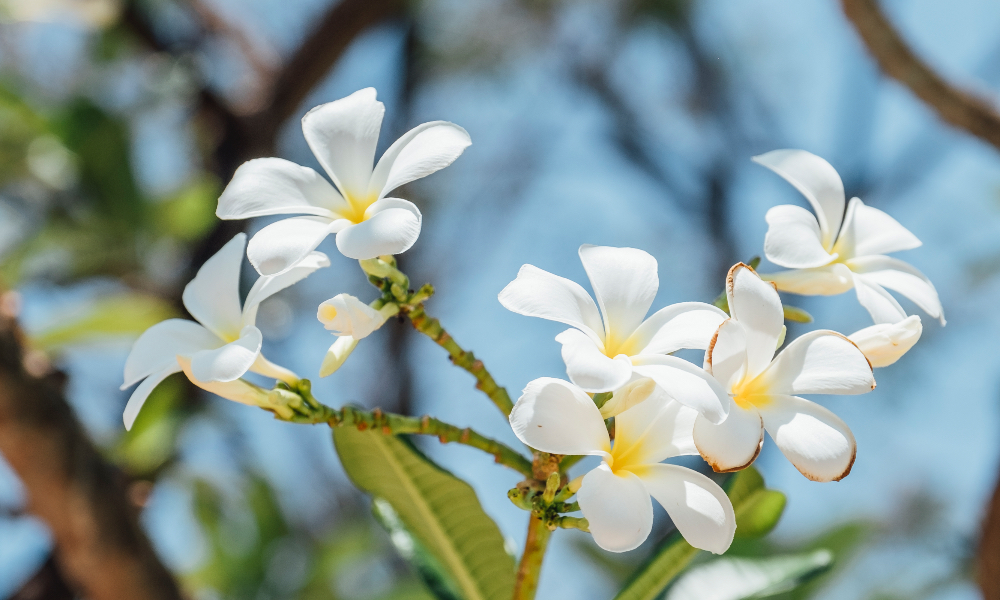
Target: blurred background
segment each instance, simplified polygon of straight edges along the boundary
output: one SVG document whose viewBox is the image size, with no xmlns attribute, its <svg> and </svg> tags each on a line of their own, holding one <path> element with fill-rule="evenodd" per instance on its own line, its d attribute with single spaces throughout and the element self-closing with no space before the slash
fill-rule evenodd
<svg viewBox="0 0 1000 600">
<path fill-rule="evenodd" d="M 399 261 L 415 283 L 433 282 L 438 293 L 426 306 L 465 348 L 474 350 L 513 397 L 533 377 L 565 375 L 555 337 L 561 326 L 508 313 L 495 298 L 524 262 L 585 283 L 576 250 L 581 243 L 641 247 L 660 261 L 660 287 L 654 309 L 677 301 L 714 299 L 731 264 L 761 254 L 768 207 L 805 199 L 749 157 L 775 148 L 803 148 L 827 158 L 842 175 L 848 193 L 890 213 L 925 244 L 900 256 L 927 274 L 940 291 L 948 326 L 924 318 L 923 340 L 896 365 L 877 371 L 878 389 L 865 396 L 822 399 L 853 428 L 860 450 L 851 476 L 836 484 L 809 483 L 767 441 L 758 464 L 770 486 L 789 495 L 785 516 L 770 538 L 735 551 L 758 553 L 823 546 L 836 553 L 836 567 L 789 598 L 982 598 L 975 576 L 983 524 L 998 476 L 1000 413 L 997 296 L 1000 288 L 1000 155 L 988 142 L 942 123 L 935 109 L 883 74 L 837 2 L 628 0 L 0 0 L 0 291 L 27 334 L 27 368 L 61 379 L 73 413 L 106 460 L 121 469 L 154 549 L 192 599 L 203 600 L 430 598 L 342 472 L 326 429 L 277 422 L 267 413 L 206 395 L 177 375 L 158 387 L 129 434 L 122 427 L 122 368 L 131 343 L 143 329 L 169 316 L 184 316 L 180 291 L 205 260 L 242 228 L 252 233 L 270 221 L 222 222 L 214 218 L 216 199 L 238 165 L 255 156 L 279 156 L 319 169 L 298 127 L 305 110 L 373 85 L 388 109 L 379 152 L 411 126 L 434 119 L 454 121 L 469 130 L 474 144 L 454 165 L 405 191 L 425 213 L 422 237 Z M 520 447 L 503 418 L 432 342 L 395 320 L 366 340 L 338 373 L 319 381 L 318 368 L 332 337 L 314 317 L 317 304 L 343 291 L 371 301 L 376 292 L 328 238 L 322 247 L 334 264 L 261 306 L 266 356 L 312 380 L 319 400 L 437 416 Z M 1000 84 L 1000 4 L 983 0 L 891 0 L 880 4 L 911 49 L 958 89 L 988 98 Z M 61 598 L 50 530 L 25 512 L 25 488 L 0 459 L 0 598 Z M 558 530 L 542 576 L 540 599 L 608 598 L 670 527 L 659 507 L 657 526 L 646 545 L 622 556 L 603 553 L 584 532 Z M 472 485 L 514 550 L 523 546 L 525 515 L 505 498 L 518 477 L 471 450 L 417 441 L 422 449 Z M 789 333 L 828 327 L 848 334 L 871 323 L 851 292 L 834 298 L 787 297 L 817 319 Z M 257 275 L 245 264 L 245 290 Z"/>
</svg>

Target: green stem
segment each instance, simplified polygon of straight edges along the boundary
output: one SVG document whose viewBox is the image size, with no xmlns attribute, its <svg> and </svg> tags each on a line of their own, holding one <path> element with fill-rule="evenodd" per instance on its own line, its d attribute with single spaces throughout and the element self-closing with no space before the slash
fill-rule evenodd
<svg viewBox="0 0 1000 600">
<path fill-rule="evenodd" d="M 436 436 L 443 443 L 457 443 L 479 449 L 494 456 L 495 462 L 515 470 L 530 478 L 532 474 L 532 466 L 529 460 L 504 444 L 486 437 L 468 428 L 461 428 L 428 416 L 414 417 L 382 412 L 381 410 L 365 411 L 347 406 L 338 411 L 333 411 L 326 420 L 330 427 L 347 426 L 354 426 L 360 429 L 377 429 L 387 435 L 414 434 Z"/>
<path fill-rule="evenodd" d="M 537 591 L 542 564 L 547 545 L 551 532 L 544 521 L 540 518 L 532 515 L 529 521 L 527 537 L 524 550 L 516 576 L 515 590 L 513 600 L 533 600 Z"/>
<path fill-rule="evenodd" d="M 477 359 L 472 351 L 467 351 L 457 344 L 449 333 L 444 329 L 436 318 L 429 317 L 424 310 L 423 303 L 414 305 L 402 306 L 401 313 L 407 316 L 416 330 L 424 334 L 448 352 L 453 364 L 463 369 L 475 377 L 477 381 L 476 388 L 486 394 L 490 399 L 507 417 L 511 413 L 513 404 L 506 390 L 497 384 L 481 360 Z"/>
<path fill-rule="evenodd" d="M 476 387 L 488 396 L 491 400 L 507 417 L 511 413 L 513 404 L 506 390 L 497 384 L 482 362 L 470 351 L 464 350 L 441 325 L 438 320 L 427 315 L 422 303 L 434 293 L 432 285 L 426 284 L 415 292 L 408 289 L 409 277 L 396 268 L 395 258 L 389 256 L 360 261 L 360 265 L 369 277 L 370 282 L 383 292 L 383 303 L 393 302 L 399 304 L 400 314 L 407 316 L 416 330 L 427 336 L 448 352 L 452 362 L 475 377 L 477 381 Z"/>
</svg>

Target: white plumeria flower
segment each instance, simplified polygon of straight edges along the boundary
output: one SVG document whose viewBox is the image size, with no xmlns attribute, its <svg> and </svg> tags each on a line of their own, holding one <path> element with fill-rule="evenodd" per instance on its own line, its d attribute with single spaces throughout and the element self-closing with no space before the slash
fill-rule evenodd
<svg viewBox="0 0 1000 600">
<path fill-rule="evenodd" d="M 765 254 L 772 263 L 793 270 L 764 275 L 766 279 L 775 283 L 779 290 L 806 295 L 836 295 L 854 288 L 859 301 L 868 311 L 876 324 L 900 322 L 907 314 L 885 287 L 904 295 L 932 317 L 945 324 L 942 306 L 933 284 L 920 272 L 907 263 L 884 254 L 916 248 L 922 244 L 912 233 L 883 211 L 867 206 L 858 198 L 853 198 L 845 211 L 845 195 L 842 181 L 833 167 L 824 159 L 803 150 L 775 150 L 752 159 L 783 177 L 803 194 L 815 210 L 815 216 L 806 209 L 792 205 L 771 207 L 766 216 L 769 227 L 765 240 Z"/>
<path fill-rule="evenodd" d="M 893 364 L 915 345 L 922 333 L 922 324 L 919 316 L 913 315 L 898 323 L 886 324 L 877 324 L 860 330 L 848 336 L 863 352 L 873 367 L 885 367 Z"/>
<path fill-rule="evenodd" d="M 510 413 L 510 422 L 514 432 L 522 442 L 541 451 L 569 455 L 594 455 L 602 457 L 603 462 L 584 476 L 578 492 L 578 502 L 597 544 L 608 551 L 623 552 L 636 548 L 649 536 L 653 521 L 652 496 L 663 506 L 679 531 L 692 546 L 720 554 L 730 547 L 736 528 L 735 515 L 731 502 L 723 490 L 707 477 L 687 468 L 660 462 L 672 457 L 698 454 L 692 439 L 693 424 L 698 413 L 673 401 L 659 388 L 642 402 L 616 415 L 613 446 L 602 415 L 588 394 L 575 385 L 554 378 L 542 378 L 530 382 Z"/>
<path fill-rule="evenodd" d="M 612 391 L 622 387 L 636 374 L 653 379 L 678 401 L 697 410 L 716 423 L 725 418 L 729 401 L 721 387 L 699 367 L 669 354 L 681 349 L 706 349 L 716 329 L 729 316 L 715 306 L 698 302 L 679 303 L 664 308 L 645 319 L 658 289 L 657 261 L 643 250 L 583 245 L 578 250 L 598 303 L 578 284 L 530 265 L 523 265 L 516 278 L 499 295 L 500 304 L 513 312 L 563 323 L 572 327 L 557 336 L 570 379 L 583 390 L 594 393 Z"/>
<path fill-rule="evenodd" d="M 320 304 L 317 313 L 317 318 L 326 328 L 338 336 L 338 340 L 328 350 L 320 369 L 320 377 L 326 377 L 339 369 L 353 351 L 359 340 L 365 338 L 383 325 L 388 318 L 398 313 L 399 307 L 395 304 L 388 304 L 380 310 L 374 309 L 350 294 L 340 294 Z"/>
<path fill-rule="evenodd" d="M 347 257 L 361 260 L 404 252 L 416 242 L 421 228 L 421 213 L 412 202 L 385 196 L 402 185 L 427 176 L 451 164 L 472 143 L 467 132 L 457 125 L 442 121 L 425 123 L 412 129 L 391 145 L 373 169 L 374 157 L 384 112 L 383 104 L 377 101 L 375 88 L 366 88 L 342 99 L 313 108 L 301 119 L 304 136 L 316 157 L 336 186 L 332 185 L 314 170 L 279 158 L 253 159 L 240 167 L 218 201 L 217 216 L 222 219 L 242 219 L 260 216 L 287 214 L 307 215 L 282 220 L 265 227 L 254 236 L 246 250 L 250 261 L 262 275 L 278 274 L 290 268 L 318 246 L 328 234 L 335 233 L 338 248 Z"/>
<path fill-rule="evenodd" d="M 848 474 L 855 458 L 855 440 L 847 425 L 826 408 L 797 396 L 801 394 L 859 394 L 871 391 L 875 386 L 872 368 L 862 351 L 849 339 L 836 332 L 824 330 L 812 331 L 794 340 L 775 356 L 775 351 L 783 326 L 782 304 L 773 285 L 764 281 L 749 267 L 740 262 L 730 270 L 727 280 L 727 294 L 732 317 L 721 325 L 706 355 L 706 367 L 731 395 L 733 404 L 728 417 L 722 424 L 715 424 L 699 416 L 694 426 L 694 441 L 703 458 L 718 472 L 736 471 L 749 466 L 760 452 L 765 429 L 782 452 L 803 475 L 814 481 L 838 481 Z"/>
<path fill-rule="evenodd" d="M 280 275 L 259 278 L 250 290 L 242 309 L 240 305 L 239 282 L 246 235 L 240 232 L 200 268 L 196 276 L 185 288 L 182 298 L 185 307 L 197 322 L 184 319 L 168 319 L 149 328 L 135 342 L 125 363 L 123 390 L 141 381 L 129 399 L 123 417 L 126 428 L 130 429 L 139 411 L 154 388 L 168 376 L 184 370 L 196 385 L 233 382 L 249 371 L 293 383 L 299 379 L 295 374 L 268 361 L 261 355 L 262 334 L 255 324 L 259 305 L 263 300 L 303 279 L 318 269 L 329 265 L 328 257 L 318 252 L 310 253 L 294 268 Z M 179 357 L 189 360 L 190 366 L 185 368 Z"/>
</svg>

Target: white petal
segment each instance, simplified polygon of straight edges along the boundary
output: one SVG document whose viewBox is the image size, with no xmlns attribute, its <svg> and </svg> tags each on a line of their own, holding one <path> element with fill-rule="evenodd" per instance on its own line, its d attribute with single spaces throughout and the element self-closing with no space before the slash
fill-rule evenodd
<svg viewBox="0 0 1000 600">
<path fill-rule="evenodd" d="M 472 142 L 468 134 L 462 127 L 443 120 L 421 124 L 411 130 L 395 141 L 380 159 L 372 175 L 368 191 L 370 195 L 381 198 L 387 193 L 407 183 L 427 176 L 452 164 Z"/>
<path fill-rule="evenodd" d="M 843 293 L 853 288 L 853 275 L 848 267 L 840 262 L 830 265 L 816 268 L 775 272 L 761 275 L 762 279 L 775 284 L 778 290 L 788 292 L 805 295 L 835 295 Z"/>
<path fill-rule="evenodd" d="M 823 247 L 831 250 L 841 225 L 845 207 L 845 195 L 842 181 L 834 168 L 825 160 L 811 153 L 801 150 L 786 149 L 773 151 L 754 157 L 754 161 L 770 169 L 785 179 L 803 194 L 817 213 Z"/>
<path fill-rule="evenodd" d="M 866 205 L 858 198 L 853 198 L 848 206 L 847 212 L 842 230 L 833 251 L 839 252 L 844 259 L 859 256 L 884 254 L 916 248 L 922 245 L 920 240 L 908 230 L 883 211 Z"/>
<path fill-rule="evenodd" d="M 818 223 L 814 215 L 802 207 L 791 205 L 782 205 L 771 208 L 766 215 L 766 221 L 770 225 L 765 238 L 764 251 L 769 261 L 787 268 L 809 268 L 823 266 L 835 260 L 837 254 L 831 254 L 824 248 Z"/>
<path fill-rule="evenodd" d="M 196 322 L 183 319 L 168 319 L 149 328 L 134 343 L 125 363 L 123 390 L 154 373 L 175 365 L 177 354 L 190 355 L 200 350 L 217 348 L 225 342 Z"/>
<path fill-rule="evenodd" d="M 634 373 L 654 379 L 657 383 L 670 397 L 684 405 L 694 409 L 713 422 L 720 422 L 725 419 L 729 411 L 731 401 L 726 389 L 710 374 L 701 368 L 677 357 L 661 355 L 641 355 L 632 359 Z"/>
<path fill-rule="evenodd" d="M 614 391 L 612 398 L 606 401 L 600 409 L 603 418 L 607 419 L 615 416 L 644 401 L 654 394 L 665 394 L 652 379 L 634 376 L 632 380 L 624 386 Z"/>
<path fill-rule="evenodd" d="M 593 300 L 581 286 L 574 282 L 538 268 L 527 263 L 521 267 L 515 280 L 508 284 L 500 293 L 498 298 L 502 306 L 513 312 L 527 316 L 537 317 L 562 323 L 579 329 L 588 335 L 603 351 L 603 324 L 597 307 Z"/>
<path fill-rule="evenodd" d="M 730 313 L 742 326 L 746 337 L 747 359 L 747 375 L 751 377 L 761 373 L 771 361 L 784 325 L 784 318 L 781 302 L 777 292 L 772 284 L 764 281 L 751 269 L 740 262 L 731 269 L 727 278 L 727 291 Z"/>
<path fill-rule="evenodd" d="M 785 456 L 801 473 L 811 480 L 824 482 L 840 480 L 849 474 L 856 455 L 856 442 L 848 426 L 829 410 L 817 404 L 795 396 L 772 396 L 769 403 L 758 405 L 765 428 Z"/>
<path fill-rule="evenodd" d="M 590 280 L 596 298 L 604 318 L 606 348 L 613 349 L 627 340 L 643 321 L 658 289 L 657 262 L 653 257 L 644 251 L 631 248 L 619 248 L 585 245 L 578 250 L 581 260 Z"/>
<path fill-rule="evenodd" d="M 714 424 L 703 418 L 697 418 L 694 427 L 694 442 L 700 454 L 716 472 L 728 472 L 742 470 L 754 462 L 762 447 L 764 432 L 761 417 L 753 406 L 744 407 L 734 403 L 727 419 L 719 424 Z"/>
<path fill-rule="evenodd" d="M 612 391 L 626 384 L 632 376 L 632 364 L 627 356 L 620 355 L 613 359 L 605 355 L 583 331 L 576 329 L 568 329 L 554 338 L 562 345 L 561 355 L 566 365 L 567 373 L 573 383 L 590 393 Z"/>
<path fill-rule="evenodd" d="M 241 379 L 225 382 L 211 382 L 201 381 L 194 377 L 192 373 L 191 361 L 182 357 L 178 361 L 188 379 L 195 385 L 200 388 L 226 399 L 253 406 L 267 406 L 268 404 L 266 392 Z"/>
<path fill-rule="evenodd" d="M 863 275 L 865 280 L 897 292 L 907 297 L 932 317 L 940 320 L 941 324 L 945 324 L 941 303 L 935 288 L 928 278 L 919 271 L 907 263 L 890 257 L 874 255 L 852 259 L 847 264 L 854 272 Z"/>
<path fill-rule="evenodd" d="M 574 385 L 554 378 L 540 378 L 529 383 L 516 403 L 509 417 L 512 428 L 517 438 L 534 449 L 557 454 L 582 455 L 590 454 L 606 455 L 611 449 L 609 436 L 602 416 L 590 397 Z"/>
<path fill-rule="evenodd" d="M 636 548 L 647 538 L 651 530 L 653 521 L 652 502 L 646 488 L 637 476 L 627 471 L 616 474 L 605 463 L 585 474 L 578 496 L 578 501 L 596 543 L 603 549 L 613 552 L 625 552 Z"/>
<path fill-rule="evenodd" d="M 725 312 L 712 305 L 699 302 L 685 302 L 668 306 L 656 312 L 642 323 L 625 343 L 625 347 L 635 351 L 628 354 L 668 354 L 681 349 L 706 349 L 719 326 L 728 316 Z"/>
<path fill-rule="evenodd" d="M 133 392 L 128 401 L 123 414 L 123 420 L 126 430 L 131 430 L 135 420 L 140 410 L 150 394 L 164 379 L 170 375 L 181 371 L 181 367 L 175 359 L 173 364 L 149 375 L 142 382 Z"/>
<path fill-rule="evenodd" d="M 922 332 L 922 324 L 919 316 L 913 315 L 896 324 L 878 324 L 860 330 L 847 337 L 857 345 L 868 359 L 873 367 L 885 367 L 894 363 L 913 347 L 920 337 Z"/>
<path fill-rule="evenodd" d="M 250 241 L 247 250 L 247 255 L 251 263 L 260 274 L 266 276 L 279 275 L 293 268 L 308 256 L 343 220 L 333 221 L 323 217 L 294 217 L 275 222 L 258 231 Z"/>
<path fill-rule="evenodd" d="M 624 465 L 655 464 L 672 457 L 699 454 L 692 437 L 695 421 L 699 415 L 696 411 L 671 400 L 665 393 L 660 392 L 640 403 L 618 414 L 615 419 L 615 438 L 613 452 L 615 468 L 631 468 Z"/>
<path fill-rule="evenodd" d="M 219 199 L 216 214 L 220 219 L 244 219 L 253 217 L 282 214 L 308 214 L 335 218 L 333 213 L 347 208 L 347 204 L 335 188 L 314 170 L 280 158 L 261 158 L 248 161 L 238 168 Z"/>
<path fill-rule="evenodd" d="M 870 392 L 875 386 L 872 368 L 864 354 L 854 343 L 841 334 L 827 330 L 817 330 L 798 337 L 782 350 L 764 373 L 759 376 L 758 380 L 770 394 L 792 395 L 799 394 L 858 394 Z"/>
<path fill-rule="evenodd" d="M 366 218 L 363 222 L 346 227 L 337 234 L 337 247 L 346 257 L 361 260 L 369 259 L 382 255 L 393 255 L 402 253 L 411 248 L 418 238 L 421 230 L 421 214 L 418 208 L 409 201 L 393 198 L 384 198 L 371 205 L 366 211 Z"/>
<path fill-rule="evenodd" d="M 747 367 L 746 346 L 746 335 L 742 326 L 739 322 L 733 319 L 729 319 L 722 323 L 705 354 L 706 369 L 726 390 L 730 390 L 743 379 Z"/>
<path fill-rule="evenodd" d="M 339 336 L 350 336 L 357 340 L 365 338 L 382 325 L 386 319 L 380 312 L 372 308 L 355 297 L 348 294 L 340 294 L 320 304 L 317 313 L 317 317 L 324 325 L 326 329 L 332 331 Z"/>
<path fill-rule="evenodd" d="M 318 106 L 309 111 L 302 119 L 303 132 L 307 142 L 320 163 L 345 195 L 360 198 L 365 197 L 373 169 L 375 152 L 384 112 L 384 105 L 376 100 L 375 88 L 366 88 L 339 100 Z"/>
<path fill-rule="evenodd" d="M 731 545 L 736 529 L 735 513 L 731 501 L 721 487 L 705 476 L 690 469 L 675 465 L 655 464 L 636 472 L 649 494 L 662 505 L 678 530 L 687 542 L 696 548 L 719 554 L 724 553 Z"/>
<path fill-rule="evenodd" d="M 242 311 L 240 305 L 239 283 L 246 237 L 245 233 L 239 233 L 221 249 L 204 263 L 192 281 L 187 284 L 182 295 L 182 300 L 185 307 L 194 318 L 211 331 L 223 339 L 233 339 L 238 336 L 242 325 Z"/>
<path fill-rule="evenodd" d="M 854 274 L 853 278 L 856 294 L 859 302 L 870 314 L 875 324 L 895 323 L 904 320 L 907 316 L 904 310 L 895 299 L 883 288 L 875 282 L 862 275 Z"/>
<path fill-rule="evenodd" d="M 191 356 L 191 369 L 194 378 L 202 382 L 225 382 L 232 381 L 241 377 L 251 368 L 259 355 L 262 342 L 261 332 L 254 326 L 245 327 L 238 339 L 217 349 L 199 351 Z"/>
<path fill-rule="evenodd" d="M 357 345 L 359 340 L 348 336 L 338 337 L 336 342 L 329 348 L 320 367 L 319 376 L 324 377 L 328 376 L 337 371 L 343 364 L 353 351 Z"/>
<path fill-rule="evenodd" d="M 311 252 L 292 268 L 278 275 L 260 277 L 251 288 L 244 303 L 242 320 L 243 326 L 255 325 L 257 311 L 261 302 L 282 290 L 287 288 L 304 279 L 319 269 L 330 266 L 329 258 L 321 252 Z"/>
</svg>

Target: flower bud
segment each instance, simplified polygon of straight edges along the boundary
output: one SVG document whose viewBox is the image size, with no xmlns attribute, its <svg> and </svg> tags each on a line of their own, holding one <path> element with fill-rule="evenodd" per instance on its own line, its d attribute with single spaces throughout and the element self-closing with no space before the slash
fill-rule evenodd
<svg viewBox="0 0 1000 600">
<path fill-rule="evenodd" d="M 891 324 L 879 324 L 859 330 L 847 337 L 860 348 L 873 367 L 883 367 L 893 364 L 909 350 L 920 338 L 922 331 L 922 325 L 919 316 L 913 315 L 901 321 Z"/>
<path fill-rule="evenodd" d="M 351 336 L 341 336 L 337 340 L 329 349 L 321 365 L 319 373 L 320 377 L 325 377 L 337 371 L 351 354 L 359 341 Z"/>
<path fill-rule="evenodd" d="M 349 294 L 340 294 L 320 304 L 316 317 L 324 324 L 326 329 L 332 331 L 339 336 L 348 336 L 358 340 L 368 336 L 385 322 L 389 316 L 398 312 L 398 306 L 391 304 L 387 305 L 380 311 L 372 308 Z"/>
</svg>

